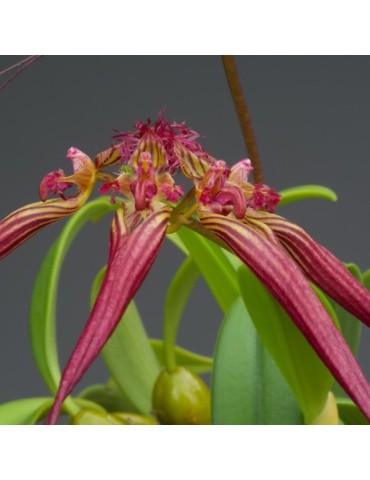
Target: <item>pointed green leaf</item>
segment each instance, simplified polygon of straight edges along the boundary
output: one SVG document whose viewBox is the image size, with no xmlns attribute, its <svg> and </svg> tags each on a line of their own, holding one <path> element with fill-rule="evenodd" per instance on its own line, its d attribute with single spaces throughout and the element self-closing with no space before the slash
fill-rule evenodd
<svg viewBox="0 0 370 480">
<path fill-rule="evenodd" d="M 327 396 L 333 383 L 333 377 L 299 330 L 274 298 L 247 267 L 242 266 L 238 271 L 241 293 L 246 306 L 265 346 L 273 358 L 292 389 L 304 414 L 305 422 L 309 423 L 320 414 L 326 402 Z"/>
<path fill-rule="evenodd" d="M 52 394 L 56 393 L 61 374 L 58 358 L 56 338 L 56 306 L 59 278 L 64 259 L 73 240 L 83 226 L 92 218 L 112 210 L 112 206 L 108 198 L 100 198 L 87 204 L 74 214 L 72 218 L 68 221 L 57 240 L 49 251 L 42 264 L 35 282 L 32 299 L 30 317 L 30 333 L 32 350 L 37 367 Z"/>
<path fill-rule="evenodd" d="M 352 401 L 347 398 L 337 398 L 336 400 L 340 419 L 342 420 L 344 424 L 349 425 L 369 425 L 369 421 L 366 418 L 358 408 Z"/>
<path fill-rule="evenodd" d="M 45 398 L 30 398 L 13 401 L 0 405 L 0 425 L 32 425 L 37 423 L 47 412 L 50 408 L 53 402 L 53 398 L 43 397 Z"/>
<path fill-rule="evenodd" d="M 166 238 L 179 248 L 185 255 L 189 255 L 189 253 L 187 249 L 182 241 L 179 236 L 177 232 L 175 232 L 171 234 L 168 234 Z"/>
<path fill-rule="evenodd" d="M 0 425 L 33 425 L 45 418 L 51 407 L 55 399 L 48 397 L 41 397 L 39 398 L 31 398 L 16 400 L 0 405 Z M 81 399 L 76 398 L 72 401 L 81 408 L 86 408 L 102 412 L 106 411 L 95 403 L 89 400 L 81 398 Z M 69 412 L 64 410 L 64 414 Z"/>
<path fill-rule="evenodd" d="M 358 350 L 362 328 L 362 323 L 355 317 L 329 297 L 327 297 L 331 303 L 335 311 L 339 321 L 342 333 L 353 354 L 356 356 Z M 347 268 L 357 280 L 362 281 L 362 276 L 358 267 L 354 263 L 346 264 Z M 336 381 L 332 389 L 336 396 L 346 397 L 347 395 L 339 384 Z"/>
<path fill-rule="evenodd" d="M 106 344 L 102 351 L 102 356 L 115 382 L 130 405 L 130 410 L 149 415 L 151 409 L 151 397 L 154 384 L 161 370 L 156 357 L 152 349 L 147 335 L 134 302 L 131 302 L 115 331 Z M 105 267 L 98 274 L 93 285 L 91 295 L 92 306 L 99 291 L 105 272 Z"/>
<path fill-rule="evenodd" d="M 194 373 L 199 374 L 207 373 L 212 371 L 213 359 L 209 357 L 197 354 L 181 347 L 176 345 L 175 347 L 176 363 L 178 365 L 188 369 Z M 165 366 L 164 355 L 164 344 L 163 340 L 157 339 L 150 339 L 150 342 L 153 349 L 161 366 Z"/>
<path fill-rule="evenodd" d="M 362 323 L 358 319 L 352 315 L 339 305 L 328 297 L 331 302 L 339 321 L 342 333 L 345 338 L 347 343 L 350 347 L 354 355 L 356 355 L 358 349 L 361 332 Z M 346 267 L 352 274 L 355 278 L 361 282 L 361 273 L 357 266 L 353 264 L 347 264 Z"/>
<path fill-rule="evenodd" d="M 314 284 L 310 282 L 311 288 L 312 288 L 322 304 L 338 329 L 341 330 L 341 327 L 334 308 L 328 298 L 322 290 Z"/>
<path fill-rule="evenodd" d="M 178 329 L 182 315 L 188 299 L 199 277 L 199 269 L 191 257 L 187 257 L 180 266 L 172 280 L 166 296 L 164 312 L 164 354 L 165 364 L 168 371 L 173 371 L 176 367 L 176 361 L 175 348 Z"/>
<path fill-rule="evenodd" d="M 240 294 L 234 268 L 230 263 L 226 256 L 222 254 L 222 250 L 219 246 L 195 232 L 186 228 L 181 228 L 177 233 L 204 278 L 215 298 L 224 312 L 228 311 L 231 305 Z"/>
<path fill-rule="evenodd" d="M 215 350 L 214 368 L 212 378 L 212 410 L 213 424 L 302 424 L 302 415 L 293 394 L 276 365 L 262 343 L 241 297 L 239 297 L 234 303 L 225 318 L 219 332 Z"/>
<path fill-rule="evenodd" d="M 281 206 L 300 201 L 313 198 L 320 198 L 332 201 L 334 202 L 337 201 L 337 196 L 334 191 L 326 187 L 318 185 L 304 185 L 302 186 L 294 187 L 283 190 L 279 192 L 282 197 L 278 205 Z"/>
<path fill-rule="evenodd" d="M 370 269 L 366 271 L 365 271 L 362 276 L 362 282 L 366 287 L 369 291 L 370 289 Z"/>
</svg>

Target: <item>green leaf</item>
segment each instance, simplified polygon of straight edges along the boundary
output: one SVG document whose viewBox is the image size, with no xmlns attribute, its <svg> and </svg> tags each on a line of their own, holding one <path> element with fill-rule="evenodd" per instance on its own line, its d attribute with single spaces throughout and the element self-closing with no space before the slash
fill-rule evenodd
<svg viewBox="0 0 370 480">
<path fill-rule="evenodd" d="M 342 333 L 354 356 L 356 356 L 358 350 L 362 328 L 362 323 L 355 317 L 329 297 L 327 297 L 331 303 L 335 311 L 339 321 Z M 354 263 L 345 264 L 345 265 L 355 278 L 361 282 L 362 280 L 362 276 L 358 267 Z M 332 390 L 335 395 L 341 397 L 347 397 L 346 393 L 339 384 L 335 382 Z"/>
<path fill-rule="evenodd" d="M 339 321 L 342 333 L 353 354 L 356 355 L 358 350 L 361 332 L 362 324 L 357 318 L 352 315 L 339 305 L 333 300 L 328 297 L 335 311 Z M 349 271 L 355 278 L 361 282 L 361 273 L 358 267 L 354 264 L 346 264 L 346 266 Z"/>
<path fill-rule="evenodd" d="M 334 202 L 337 201 L 337 197 L 336 193 L 332 190 L 326 187 L 318 185 L 304 185 L 302 186 L 294 187 L 283 190 L 279 192 L 282 197 L 278 205 L 279 207 L 285 205 L 296 202 L 312 198 L 320 198 L 332 201 Z"/>
<path fill-rule="evenodd" d="M 45 417 L 49 411 L 55 399 L 48 397 L 41 397 L 39 398 L 31 398 L 16 400 L 0 405 L 0 425 L 33 425 Z M 73 400 L 75 404 L 82 408 L 86 408 L 104 413 L 105 409 L 98 405 L 94 402 L 87 399 L 74 398 Z M 62 413 L 71 413 L 64 408 Z"/>
<path fill-rule="evenodd" d="M 254 424 L 302 424 L 302 415 L 293 394 L 276 365 L 262 343 L 241 297 L 239 297 L 234 303 L 224 319 L 219 332 L 215 350 L 214 368 L 212 378 L 212 410 L 213 424 L 249 425 Z"/>
<path fill-rule="evenodd" d="M 321 412 L 326 402 L 328 393 L 333 383 L 333 377 L 299 330 L 275 299 L 247 267 L 243 266 L 238 270 L 239 283 L 243 299 L 258 332 L 264 344 L 292 389 L 297 399 L 305 418 L 306 423 L 312 422 Z"/>
<path fill-rule="evenodd" d="M 112 206 L 108 198 L 100 198 L 87 204 L 74 214 L 65 226 L 57 240 L 49 251 L 42 264 L 36 279 L 32 297 L 30 317 L 30 334 L 32 350 L 37 367 L 52 394 L 56 394 L 61 374 L 58 358 L 56 336 L 56 306 L 59 278 L 64 259 L 73 240 L 83 226 L 92 218 L 112 210 Z"/>
<path fill-rule="evenodd" d="M 165 364 L 168 371 L 173 371 L 176 367 L 176 361 L 175 348 L 178 329 L 182 315 L 188 299 L 199 277 L 199 269 L 191 257 L 187 257 L 180 266 L 172 280 L 166 296 L 164 312 L 164 350 Z"/>
<path fill-rule="evenodd" d="M 116 384 L 129 404 L 129 410 L 149 415 L 151 410 L 151 397 L 154 384 L 161 370 L 156 357 L 152 349 L 147 335 L 134 302 L 131 302 L 117 327 L 115 331 L 106 344 L 102 351 L 102 356 Z M 93 304 L 100 288 L 105 272 L 105 266 L 98 274 L 95 280 L 92 288 L 91 299 Z"/>
<path fill-rule="evenodd" d="M 168 234 L 166 237 L 166 238 L 179 248 L 187 257 L 190 254 L 182 241 L 179 236 L 177 232 L 173 232 L 175 233 Z"/>
<path fill-rule="evenodd" d="M 0 405 L 0 425 L 34 425 L 43 417 L 44 417 L 49 410 L 53 402 L 53 398 L 44 397 L 42 398 L 30 398 L 13 401 Z"/>
<path fill-rule="evenodd" d="M 97 384 L 88 387 L 82 391 L 79 395 L 78 399 L 83 399 L 91 401 L 97 404 L 102 406 L 107 412 L 128 411 L 133 408 L 130 402 L 126 399 L 124 397 L 119 389 L 115 386 L 108 385 L 104 385 Z"/>
<path fill-rule="evenodd" d="M 366 271 L 362 274 L 362 282 L 367 289 L 370 290 L 370 269 Z"/>
<path fill-rule="evenodd" d="M 199 269 L 215 298 L 224 312 L 228 311 L 231 305 L 240 294 L 234 268 L 224 254 L 219 246 L 195 232 L 186 228 L 181 228 L 177 233 L 192 258 Z"/>
<path fill-rule="evenodd" d="M 358 408 L 352 401 L 347 398 L 337 398 L 336 400 L 340 419 L 347 425 L 369 425 L 369 422 L 366 418 Z"/>
<path fill-rule="evenodd" d="M 212 358 L 197 354 L 179 346 L 175 346 L 176 364 L 183 367 L 188 369 L 194 373 L 199 374 L 207 373 L 212 371 L 213 362 Z M 150 339 L 150 342 L 153 349 L 161 366 L 165 366 L 164 355 L 164 342 L 159 339 Z"/>
<path fill-rule="evenodd" d="M 334 309 L 329 299 L 321 289 L 314 284 L 310 282 L 310 284 L 311 288 L 312 288 L 327 312 L 339 330 L 341 330 L 341 327 L 338 318 Z"/>
</svg>

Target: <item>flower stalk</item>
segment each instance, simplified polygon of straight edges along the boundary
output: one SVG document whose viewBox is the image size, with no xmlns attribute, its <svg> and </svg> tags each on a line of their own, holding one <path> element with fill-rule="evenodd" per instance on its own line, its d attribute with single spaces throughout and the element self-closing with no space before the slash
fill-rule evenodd
<svg viewBox="0 0 370 480">
<path fill-rule="evenodd" d="M 245 145 L 253 166 L 253 174 L 255 183 L 263 183 L 264 179 L 260 156 L 256 140 L 252 123 L 247 104 L 240 80 L 235 59 L 233 55 L 221 55 L 225 73 L 234 105 L 237 114 Z"/>
</svg>

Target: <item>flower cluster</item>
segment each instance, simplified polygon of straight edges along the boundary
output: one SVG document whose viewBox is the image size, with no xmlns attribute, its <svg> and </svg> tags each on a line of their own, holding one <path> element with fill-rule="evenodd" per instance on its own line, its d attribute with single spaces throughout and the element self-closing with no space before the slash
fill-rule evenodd
<svg viewBox="0 0 370 480">
<path fill-rule="evenodd" d="M 215 159 L 198 144 L 199 135 L 181 123 L 170 123 L 160 115 L 156 122 L 136 122 L 134 130 L 116 134 L 113 146 L 97 155 L 93 161 L 77 148 L 69 148 L 67 155 L 73 166 L 73 174 L 67 177 L 61 169 L 50 173 L 42 180 L 40 187 L 41 201 L 21 208 L 0 222 L 0 258 L 5 256 L 44 226 L 72 214 L 85 203 L 97 181 L 102 182 L 100 191 L 105 194 L 109 192 L 117 206 L 110 234 L 108 264 L 103 283 L 89 318 L 64 370 L 55 402 L 48 418 L 48 423 L 56 423 L 63 402 L 70 393 L 99 353 L 117 325 L 122 315 L 142 283 L 157 255 L 166 234 L 195 223 L 199 232 L 214 238 L 243 261 L 265 285 L 280 303 L 342 386 L 370 420 L 370 387 L 346 343 L 312 289 L 308 281 L 314 282 L 337 302 L 365 323 L 370 325 L 370 294 L 329 251 L 317 243 L 300 227 L 273 213 L 280 197 L 273 189 L 261 184 L 254 185 L 248 180 L 253 167 L 248 159 L 243 159 L 231 168 L 222 160 Z M 174 174 L 180 171 L 193 182 L 194 188 L 184 197 L 183 187 L 175 183 Z M 67 197 L 67 189 L 77 186 L 77 192 Z M 61 198 L 46 200 L 49 193 Z"/>
</svg>

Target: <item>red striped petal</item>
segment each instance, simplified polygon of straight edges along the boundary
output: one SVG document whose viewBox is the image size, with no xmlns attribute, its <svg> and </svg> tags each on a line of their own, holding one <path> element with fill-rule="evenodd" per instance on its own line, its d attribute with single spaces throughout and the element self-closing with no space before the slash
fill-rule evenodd
<svg viewBox="0 0 370 480">
<path fill-rule="evenodd" d="M 15 249 L 45 226 L 55 222 L 67 216 L 72 214 L 80 208 L 84 202 L 81 197 L 74 197 L 67 200 L 58 199 L 45 202 L 39 202 L 28 205 L 21 208 L 12 213 L 0 222 L 0 260 Z"/>
<path fill-rule="evenodd" d="M 370 386 L 342 336 L 312 290 L 302 272 L 287 254 L 282 247 L 270 242 L 246 225 L 230 218 L 207 212 L 200 212 L 200 218 L 204 226 L 211 230 L 227 244 L 235 253 L 255 274 L 271 292 L 287 312 L 340 384 L 361 410 L 368 419 L 370 419 Z"/>
<path fill-rule="evenodd" d="M 281 243 L 299 265 L 308 277 L 315 283 L 326 293 L 345 309 L 351 313 L 367 325 L 370 326 L 370 293 L 345 267 L 333 254 L 324 247 L 316 242 L 300 227 L 281 217 L 272 215 L 264 217 L 263 222 L 271 228 Z"/>
<path fill-rule="evenodd" d="M 108 268 L 100 291 L 92 311 L 74 350 L 63 373 L 56 399 L 48 418 L 47 423 L 52 424 L 56 423 L 63 402 L 91 364 L 98 355 L 118 324 L 126 308 L 144 280 L 157 255 L 164 238 L 170 214 L 170 210 L 166 207 L 152 214 L 131 233 L 123 218 L 123 209 L 117 210 L 111 231 L 111 240 Z"/>
</svg>

